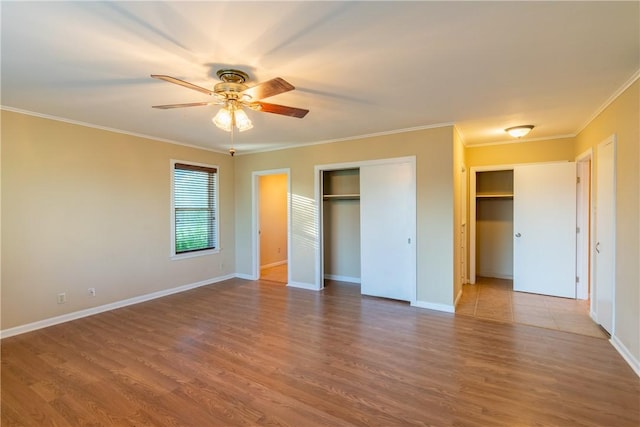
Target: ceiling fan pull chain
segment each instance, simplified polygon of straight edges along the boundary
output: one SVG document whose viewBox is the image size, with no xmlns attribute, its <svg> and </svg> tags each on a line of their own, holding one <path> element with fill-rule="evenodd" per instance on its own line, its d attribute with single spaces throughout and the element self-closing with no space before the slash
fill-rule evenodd
<svg viewBox="0 0 640 427">
<path fill-rule="evenodd" d="M 235 119 L 235 115 L 232 111 L 232 116 L 231 135 L 231 147 L 229 150 L 230 155 L 233 157 L 235 153 L 234 144 L 234 135 Z"/>
</svg>

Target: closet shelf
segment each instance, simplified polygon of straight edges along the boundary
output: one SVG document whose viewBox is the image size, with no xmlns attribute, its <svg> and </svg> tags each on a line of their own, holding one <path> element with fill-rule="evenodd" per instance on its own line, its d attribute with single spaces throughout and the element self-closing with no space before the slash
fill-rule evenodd
<svg viewBox="0 0 640 427">
<path fill-rule="evenodd" d="M 352 200 L 359 199 L 361 195 L 357 194 L 327 194 L 323 195 L 323 200 Z"/>
</svg>

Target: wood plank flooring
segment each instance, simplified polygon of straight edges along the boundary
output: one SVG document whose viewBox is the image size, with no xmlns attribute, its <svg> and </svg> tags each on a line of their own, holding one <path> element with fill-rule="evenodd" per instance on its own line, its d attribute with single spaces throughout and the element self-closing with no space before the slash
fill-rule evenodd
<svg viewBox="0 0 640 427">
<path fill-rule="evenodd" d="M 68 426 L 91 425 L 114 426 L 424 426 L 640 426 L 640 380 L 605 339 L 517 324 L 509 324 L 415 308 L 400 302 L 360 296 L 358 286 L 332 281 L 322 293 L 289 288 L 274 283 L 236 279 L 1 340 L 1 426 Z"/>
</svg>

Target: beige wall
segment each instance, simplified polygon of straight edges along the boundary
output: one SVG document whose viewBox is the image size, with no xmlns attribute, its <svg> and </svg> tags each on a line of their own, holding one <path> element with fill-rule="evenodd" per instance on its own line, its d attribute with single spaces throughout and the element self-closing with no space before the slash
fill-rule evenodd
<svg viewBox="0 0 640 427">
<path fill-rule="evenodd" d="M 616 155 L 616 237 L 616 291 L 615 300 L 614 337 L 622 343 L 635 359 L 636 363 L 640 363 L 640 273 L 639 269 L 640 251 L 640 172 L 640 80 L 637 80 L 577 135 L 574 153 L 575 157 L 592 147 L 595 153 L 597 145 L 613 134 L 617 137 Z M 595 175 L 597 168 L 597 156 L 594 156 L 593 170 Z"/>
<path fill-rule="evenodd" d="M 7 111 L 2 111 L 1 193 L 2 197 L 2 273 L 1 329 L 5 329 L 81 310 L 219 277 L 235 271 L 233 162 L 231 156 Z M 219 165 L 220 247 L 220 254 L 170 261 L 170 158 Z M 68 304 L 56 304 L 56 294 L 67 292 Z M 96 288 L 97 296 L 88 297 L 88 287 Z"/>
<path fill-rule="evenodd" d="M 275 174 L 273 175 L 264 175 L 259 177 L 260 211 L 260 262 L 261 266 L 269 265 L 277 263 L 286 262 L 287 258 L 287 203 L 288 195 L 287 184 L 288 176 L 285 174 Z"/>
<path fill-rule="evenodd" d="M 468 167 L 502 165 L 525 163 L 552 162 L 553 161 L 571 161 L 575 160 L 574 144 L 575 138 L 562 138 L 541 141 L 521 142 L 517 142 L 505 144 L 480 146 L 480 147 L 467 146 L 465 155 Z"/>
<path fill-rule="evenodd" d="M 236 156 L 236 231 L 237 271 L 241 274 L 252 274 L 252 260 L 245 255 L 251 253 L 251 175 L 253 171 L 284 168 L 291 168 L 292 214 L 292 242 L 290 264 L 292 282 L 307 285 L 314 285 L 317 276 L 316 265 L 316 252 L 319 242 L 317 223 L 318 207 L 315 200 L 314 175 L 314 165 L 320 165 L 416 155 L 417 181 L 417 267 L 418 300 L 438 304 L 453 305 L 453 222 L 454 218 L 453 167 L 453 126 L 366 138 L 343 142 L 309 146 L 269 152 Z"/>
</svg>

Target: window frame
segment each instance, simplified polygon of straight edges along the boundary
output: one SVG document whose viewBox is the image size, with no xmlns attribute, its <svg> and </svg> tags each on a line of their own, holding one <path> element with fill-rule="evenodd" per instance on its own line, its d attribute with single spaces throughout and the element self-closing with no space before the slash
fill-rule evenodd
<svg viewBox="0 0 640 427">
<path fill-rule="evenodd" d="M 221 249 L 220 234 L 219 188 L 220 186 L 220 168 L 216 165 L 181 160 L 171 159 L 170 162 L 170 251 L 170 259 L 174 260 L 204 256 L 219 253 Z M 215 231 L 214 239 L 216 243 L 216 248 L 190 251 L 179 253 L 176 252 L 176 237 L 175 196 L 175 164 L 180 164 L 211 169 L 215 169 L 216 178 L 214 192 L 214 204 L 213 208 L 215 213 Z"/>
</svg>

